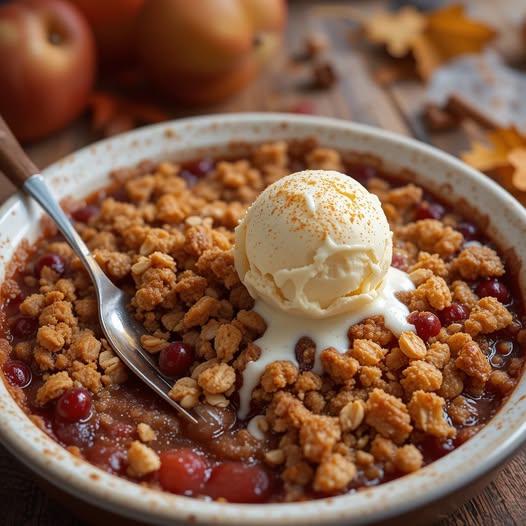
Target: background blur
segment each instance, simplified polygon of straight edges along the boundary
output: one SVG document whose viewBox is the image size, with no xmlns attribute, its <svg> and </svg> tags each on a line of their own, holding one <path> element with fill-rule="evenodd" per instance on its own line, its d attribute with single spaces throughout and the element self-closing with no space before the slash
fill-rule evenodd
<svg viewBox="0 0 526 526">
<path fill-rule="evenodd" d="M 497 180 L 526 203 L 526 154 L 526 134 L 526 0 L 412 0 L 346 0 L 38 0 L 0 1 L 0 113 L 7 120 L 36 164 L 42 168 L 89 143 L 141 126 L 170 119 L 203 114 L 254 111 L 278 111 L 335 117 L 381 127 L 434 145 L 464 159 Z M 45 495 L 27 472 L 6 451 L 0 448 L 0 525 L 78 526 L 83 523 Z M 450 516 L 437 519 L 437 525 L 501 526 L 526 524 L 524 449 L 481 495 Z M 15 189 L 0 173 L 0 203 Z M 473 145 L 480 141 L 485 147 L 483 159 Z"/>
</svg>

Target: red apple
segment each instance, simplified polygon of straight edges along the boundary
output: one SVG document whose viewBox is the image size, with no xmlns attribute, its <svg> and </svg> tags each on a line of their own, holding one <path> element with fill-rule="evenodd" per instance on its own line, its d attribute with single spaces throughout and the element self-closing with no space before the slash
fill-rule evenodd
<svg viewBox="0 0 526 526">
<path fill-rule="evenodd" d="M 93 30 L 97 45 L 99 58 L 102 63 L 110 65 L 130 62 L 134 56 L 134 35 L 137 16 L 145 0 L 70 0 L 82 11 L 88 20 Z"/>
<path fill-rule="evenodd" d="M 263 61 L 268 58 L 277 47 L 285 23 L 286 13 L 286 4 L 284 0 L 201 0 L 197 3 L 186 0 L 156 0 L 146 2 L 138 18 L 137 33 L 137 51 L 144 69 L 148 76 L 163 93 L 172 98 L 191 103 L 212 103 L 231 95 L 246 85 L 257 73 Z"/>
<path fill-rule="evenodd" d="M 73 6 L 63 0 L 22 0 L 0 7 L 0 112 L 19 140 L 25 142 L 41 138 L 60 129 L 77 117 L 84 108 L 95 79 L 95 43 L 90 29 L 83 15 Z"/>
</svg>

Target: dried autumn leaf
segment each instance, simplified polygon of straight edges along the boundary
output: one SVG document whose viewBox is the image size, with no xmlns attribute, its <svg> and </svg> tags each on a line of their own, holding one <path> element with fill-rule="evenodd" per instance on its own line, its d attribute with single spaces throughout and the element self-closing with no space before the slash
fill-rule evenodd
<svg viewBox="0 0 526 526">
<path fill-rule="evenodd" d="M 508 158 L 512 167 L 514 169 L 512 177 L 512 183 L 518 190 L 523 192 L 526 191 L 526 147 L 518 148 L 514 150 L 509 154 Z"/>
<path fill-rule="evenodd" d="M 169 119 L 168 115 L 155 105 L 122 97 L 105 91 L 96 91 L 89 96 L 88 105 L 92 113 L 92 126 L 94 130 L 101 131 L 104 136 L 110 136 L 130 130 L 140 124 L 151 124 L 161 122 Z"/>
<path fill-rule="evenodd" d="M 462 159 L 467 163 L 493 177 L 496 181 L 507 189 L 519 199 L 522 203 L 526 205 L 526 135 L 521 134 L 515 127 L 499 128 L 487 135 L 488 145 L 477 143 L 473 144 L 471 151 L 462 154 Z"/>
<path fill-rule="evenodd" d="M 429 14 L 423 14 L 411 7 L 405 7 L 396 13 L 382 12 L 365 21 L 363 25 L 365 35 L 371 42 L 384 44 L 392 56 L 399 58 L 411 52 L 415 59 L 418 72 L 422 78 L 427 79 L 437 67 L 454 57 L 463 54 L 480 52 L 496 35 L 495 30 L 483 23 L 470 19 L 465 15 L 463 7 L 459 5 L 452 5 Z"/>
<path fill-rule="evenodd" d="M 423 78 L 427 79 L 437 67 L 455 57 L 463 54 L 480 52 L 496 35 L 495 30 L 483 23 L 469 19 L 465 15 L 463 7 L 458 5 L 453 5 L 428 15 L 425 30 L 418 37 L 413 40 L 413 51 L 419 72 Z"/>
<path fill-rule="evenodd" d="M 103 130 L 115 117 L 118 112 L 118 100 L 113 96 L 107 93 L 99 91 L 92 93 L 88 99 L 88 106 L 92 112 L 92 126 L 94 130 Z"/>
<path fill-rule="evenodd" d="M 414 8 L 407 6 L 395 13 L 385 12 L 381 12 L 365 21 L 364 26 L 364 30 L 367 37 L 372 43 L 385 44 L 388 52 L 393 56 L 398 58 L 402 57 L 411 51 L 414 39 L 424 31 L 426 24 L 426 17 Z"/>
<path fill-rule="evenodd" d="M 462 153 L 462 159 L 468 164 L 481 171 L 488 171 L 493 169 L 510 165 L 510 154 L 515 150 L 526 147 L 526 136 L 522 135 L 514 126 L 509 128 L 499 128 L 487 135 L 489 146 L 479 143 L 473 143 L 471 152 Z"/>
</svg>

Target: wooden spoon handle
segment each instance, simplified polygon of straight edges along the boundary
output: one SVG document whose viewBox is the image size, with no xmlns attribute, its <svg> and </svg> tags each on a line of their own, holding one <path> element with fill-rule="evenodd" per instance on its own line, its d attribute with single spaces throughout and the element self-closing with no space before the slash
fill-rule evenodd
<svg viewBox="0 0 526 526">
<path fill-rule="evenodd" d="M 33 175 L 38 173 L 38 169 L 26 154 L 1 116 L 0 117 L 0 169 L 11 182 L 18 188 L 22 188 L 26 180 Z"/>
</svg>

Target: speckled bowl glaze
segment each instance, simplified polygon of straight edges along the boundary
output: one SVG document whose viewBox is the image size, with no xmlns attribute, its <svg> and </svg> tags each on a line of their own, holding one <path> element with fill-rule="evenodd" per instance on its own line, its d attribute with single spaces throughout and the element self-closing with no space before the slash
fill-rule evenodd
<svg viewBox="0 0 526 526">
<path fill-rule="evenodd" d="M 416 523 L 445 515 L 490 477 L 526 439 L 526 378 L 523 378 L 504 407 L 474 438 L 445 457 L 415 473 L 377 487 L 339 497 L 301 503 L 258 505 L 241 505 L 207 502 L 150 490 L 110 475 L 74 457 L 34 426 L 9 395 L 4 385 L 0 381 L 0 439 L 7 448 L 40 477 L 74 499 L 133 522 L 164 525 L 202 524 L 286 526 L 299 525 L 341 525 Z M 232 114 L 181 120 L 142 129 L 95 144 L 80 151 L 49 167 L 44 174 L 57 197 L 86 195 L 108 183 L 108 172 L 113 168 L 130 165 L 147 158 L 184 160 L 194 158 L 203 153 L 210 155 L 232 152 L 238 143 L 316 136 L 323 145 L 372 155 L 382 160 L 391 171 L 410 170 L 416 181 L 452 205 L 484 222 L 488 232 L 512 262 L 524 297 L 526 293 L 526 213 L 523 207 L 492 181 L 450 156 L 418 142 L 380 130 L 341 121 L 317 117 L 279 114 Z M 37 205 L 19 193 L 8 200 L 0 209 L 0 281 L 4 276 L 6 266 L 21 239 L 35 240 L 39 232 L 40 211 Z"/>
</svg>

